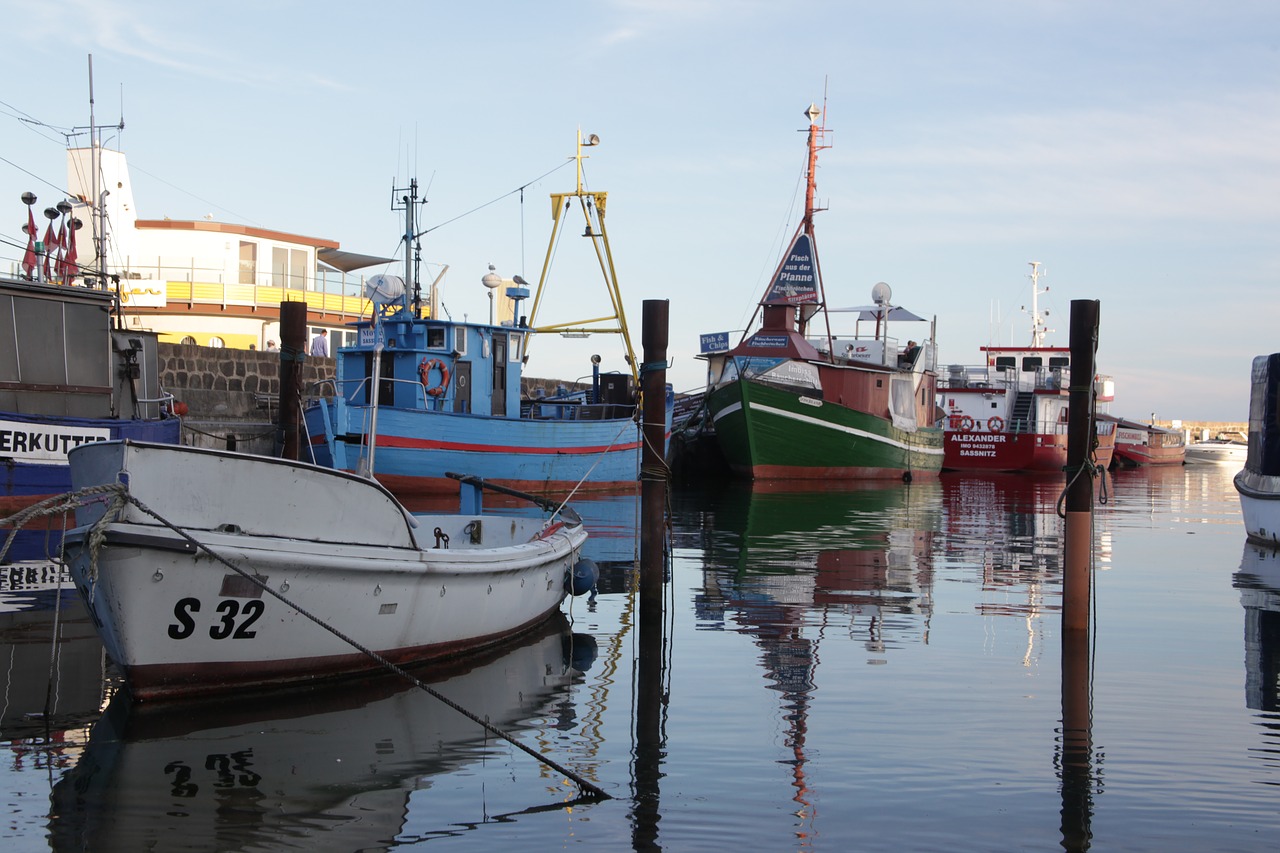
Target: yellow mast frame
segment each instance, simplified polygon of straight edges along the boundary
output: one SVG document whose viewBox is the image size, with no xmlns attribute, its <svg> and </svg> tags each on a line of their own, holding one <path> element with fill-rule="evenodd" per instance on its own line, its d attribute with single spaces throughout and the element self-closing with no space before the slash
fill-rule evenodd
<svg viewBox="0 0 1280 853">
<path fill-rule="evenodd" d="M 595 333 L 619 334 L 623 340 L 626 352 L 626 359 L 634 380 L 639 383 L 639 368 L 631 342 L 605 223 L 607 192 L 593 192 L 583 190 L 582 161 L 590 155 L 583 154 L 583 148 L 599 145 L 599 137 L 591 135 L 584 141 L 580 128 L 577 133 L 576 164 L 576 188 L 573 192 L 551 193 L 553 226 L 529 319 L 529 330 L 534 333 L 555 333 L 584 336 Z M 548 278 L 552 258 L 561 227 L 567 218 L 566 214 L 576 197 L 586 224 L 583 236 L 591 239 L 614 313 L 607 316 L 539 326 L 537 320 L 539 307 Z M 599 327 L 589 325 L 614 321 L 615 326 Z M 528 343 L 532 343 L 532 335 L 526 346 L 526 358 L 528 353 Z"/>
</svg>

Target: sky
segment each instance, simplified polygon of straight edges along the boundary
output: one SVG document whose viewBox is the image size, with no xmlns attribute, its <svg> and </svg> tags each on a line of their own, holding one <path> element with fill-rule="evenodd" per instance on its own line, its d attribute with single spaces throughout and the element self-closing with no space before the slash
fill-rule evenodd
<svg viewBox="0 0 1280 853">
<path fill-rule="evenodd" d="M 866 305 L 877 281 L 891 285 L 894 303 L 936 321 L 941 365 L 980 363 L 979 346 L 1029 343 L 1030 261 L 1040 261 L 1051 344 L 1068 345 L 1071 301 L 1100 300 L 1099 371 L 1115 378 L 1113 413 L 1133 418 L 1245 421 L 1251 358 L 1278 349 L 1276 284 L 1280 277 L 1280 3 L 1242 0 L 898 0 L 616 0 L 470 3 L 396 0 L 223 0 L 217 4 L 142 0 L 0 1 L 0 205 L 7 198 L 11 216 L 0 219 L 0 269 L 21 256 L 24 190 L 54 204 L 65 188 L 67 134 L 89 124 L 88 57 L 92 55 L 96 122 L 126 124 L 105 141 L 127 154 L 140 218 L 215 219 L 335 240 L 348 251 L 395 256 L 403 221 L 391 207 L 392 190 L 416 177 L 425 195 L 423 253 L 432 271 L 449 264 L 442 297 L 450 315 L 484 319 L 489 307 L 480 279 L 489 266 L 537 282 L 551 232 L 549 193 L 573 191 L 577 132 L 601 137 L 583 166 L 586 188 L 609 193 L 606 223 L 633 341 L 639 350 L 642 300 L 670 300 L 669 380 L 682 392 L 705 383 L 698 335 L 744 329 L 801 215 L 808 105 L 824 107 L 828 138 L 817 171 L 817 245 L 829 305 Z M 541 322 L 599 316 L 609 303 L 578 220 L 557 246 Z M 527 375 L 574 379 L 589 372 L 590 351 L 620 369 L 617 341 L 542 339 L 532 343 Z M 907 323 L 892 334 L 918 337 Z"/>
</svg>

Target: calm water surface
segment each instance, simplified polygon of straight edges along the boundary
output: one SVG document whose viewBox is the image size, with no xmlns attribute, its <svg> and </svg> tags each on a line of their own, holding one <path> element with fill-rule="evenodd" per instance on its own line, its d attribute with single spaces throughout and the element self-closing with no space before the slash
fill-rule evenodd
<svg viewBox="0 0 1280 853">
<path fill-rule="evenodd" d="M 1246 546 L 1230 470 L 1213 466 L 1117 473 L 1095 515 L 1095 631 L 1081 671 L 1062 676 L 1060 483 L 1055 479 L 944 476 L 941 482 L 792 494 L 739 484 L 678 489 L 673 496 L 673 555 L 660 643 L 641 635 L 633 569 L 635 501 L 617 498 L 578 503 L 598 533 L 590 546 L 604 569 L 597 598 L 565 603 L 565 618 L 525 642 L 449 675 L 436 689 L 612 794 L 609 802 L 575 803 L 576 785 L 422 693 L 385 678 L 304 693 L 197 705 L 129 707 L 76 600 L 41 598 L 43 609 L 0 614 L 0 668 L 4 687 L 0 766 L 5 850 L 371 850 L 428 845 L 461 849 L 878 850 L 1271 850 L 1280 829 L 1280 557 Z"/>
</svg>

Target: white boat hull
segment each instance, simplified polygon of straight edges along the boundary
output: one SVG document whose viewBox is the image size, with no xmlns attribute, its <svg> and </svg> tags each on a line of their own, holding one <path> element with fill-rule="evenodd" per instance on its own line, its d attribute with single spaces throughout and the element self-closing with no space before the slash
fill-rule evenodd
<svg viewBox="0 0 1280 853">
<path fill-rule="evenodd" d="M 1208 441 L 1210 442 L 1198 442 L 1187 445 L 1185 449 L 1185 463 L 1190 464 L 1211 464 L 1232 465 L 1238 467 L 1243 467 L 1247 459 L 1248 451 L 1247 445 L 1240 443 Z"/>
<path fill-rule="evenodd" d="M 1280 477 L 1257 474 L 1246 469 L 1238 473 L 1233 480 L 1239 494 L 1246 533 L 1250 541 L 1280 547 Z"/>
<path fill-rule="evenodd" d="M 77 511 L 77 528 L 67 535 L 72 574 L 112 658 L 123 668 L 131 690 L 139 698 L 207 692 L 354 672 L 380 665 L 358 646 L 395 663 L 430 661 L 491 645 L 539 624 L 557 609 L 586 534 L 581 526 L 559 523 L 543 531 L 542 520 L 453 515 L 419 516 L 416 532 L 407 513 L 377 483 L 301 463 L 197 449 L 111 443 L 71 454 L 76 488 L 122 479 L 129 493 L 200 543 L 200 548 L 131 505 L 105 528 L 104 545 L 90 547 L 89 526 L 102 517 L 102 507 Z"/>
</svg>

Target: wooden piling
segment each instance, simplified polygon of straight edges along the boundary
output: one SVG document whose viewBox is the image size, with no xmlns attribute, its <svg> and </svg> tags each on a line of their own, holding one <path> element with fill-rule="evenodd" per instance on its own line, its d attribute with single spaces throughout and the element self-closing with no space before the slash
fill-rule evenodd
<svg viewBox="0 0 1280 853">
<path fill-rule="evenodd" d="M 300 460 L 299 425 L 303 386 L 303 364 L 306 354 L 306 332 L 307 306 L 305 302 L 295 301 L 280 302 L 280 320 L 281 342 L 279 361 L 280 369 L 280 391 L 279 424 L 282 446 L 281 456 L 286 459 Z"/>
<path fill-rule="evenodd" d="M 1068 851 L 1088 851 L 1092 834 L 1092 712 L 1090 642 L 1092 547 L 1092 516 L 1095 473 L 1091 463 L 1097 434 L 1093 417 L 1095 362 L 1099 325 L 1099 305 L 1098 301 L 1072 300 L 1070 336 L 1071 378 L 1069 393 L 1068 450 L 1066 471 L 1061 688 L 1062 726 L 1059 761 L 1061 804 L 1061 846 Z"/>
<path fill-rule="evenodd" d="M 1089 625 L 1092 558 L 1092 511 L 1094 479 L 1091 463 L 1093 444 L 1096 439 L 1093 417 L 1093 383 L 1099 323 L 1099 302 L 1095 300 L 1072 300 L 1071 306 L 1070 348 L 1071 364 L 1069 395 L 1068 447 L 1066 473 L 1063 608 L 1063 626 L 1065 630 L 1087 630 Z"/>
<path fill-rule="evenodd" d="M 643 398 L 642 417 L 640 584 L 640 616 L 642 620 L 650 617 L 660 618 L 663 607 L 662 591 L 665 568 L 665 546 L 667 471 L 665 460 L 666 389 L 666 367 L 668 336 L 669 304 L 668 300 L 644 300 L 642 308 L 643 366 L 641 372 Z"/>
<path fill-rule="evenodd" d="M 667 355 L 669 307 L 667 300 L 645 300 L 643 304 L 642 428 L 641 495 L 641 555 L 639 597 L 639 648 L 636 683 L 634 776 L 636 797 L 633 815 L 633 849 L 657 849 L 661 770 L 664 747 L 662 733 L 663 688 L 666 644 L 663 593 L 665 570 L 666 493 L 668 480 L 665 459 L 666 387 L 665 368 Z"/>
</svg>

